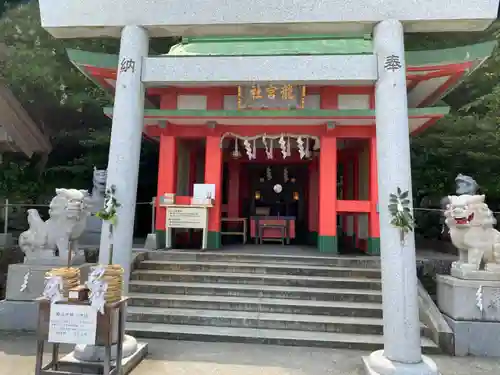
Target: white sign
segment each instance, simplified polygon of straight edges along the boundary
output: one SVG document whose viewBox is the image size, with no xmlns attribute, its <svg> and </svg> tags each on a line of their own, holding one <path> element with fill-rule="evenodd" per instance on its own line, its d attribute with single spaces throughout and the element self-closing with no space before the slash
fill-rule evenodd
<svg viewBox="0 0 500 375">
<path fill-rule="evenodd" d="M 50 311 L 50 321 L 49 326 L 48 341 L 52 343 L 84 344 L 91 345 L 95 345 L 96 341 L 97 319 L 97 311 L 92 306 L 84 305 L 52 304 Z"/>
<path fill-rule="evenodd" d="M 190 228 L 205 229 L 207 225 L 207 209 L 203 207 L 181 207 L 171 206 L 167 207 L 167 211 L 166 228 Z"/>
<path fill-rule="evenodd" d="M 215 184 L 194 184 L 193 187 L 193 196 L 194 198 L 203 199 L 216 199 L 215 192 Z"/>
</svg>

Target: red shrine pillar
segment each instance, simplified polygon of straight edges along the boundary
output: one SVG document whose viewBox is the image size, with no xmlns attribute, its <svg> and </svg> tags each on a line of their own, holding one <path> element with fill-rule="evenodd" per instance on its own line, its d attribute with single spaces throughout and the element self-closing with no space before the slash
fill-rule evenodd
<svg viewBox="0 0 500 375">
<path fill-rule="evenodd" d="M 194 184 L 196 183 L 197 167 L 197 162 L 198 150 L 195 143 L 194 145 L 193 142 L 190 146 L 189 153 L 189 162 L 188 179 L 189 189 L 188 193 L 192 198 L 193 194 Z"/>
<path fill-rule="evenodd" d="M 337 212 L 336 208 L 337 196 L 337 140 L 335 136 L 326 135 L 321 137 L 321 142 L 319 166 L 319 210 L 318 243 L 318 248 L 320 252 L 329 252 L 338 253 L 337 230 Z"/>
<path fill-rule="evenodd" d="M 215 193 L 214 206 L 209 209 L 208 237 L 207 244 L 208 249 L 219 249 L 221 246 L 221 238 L 220 234 L 221 230 L 222 184 L 222 174 L 223 170 L 222 165 L 222 150 L 220 146 L 220 136 L 211 135 L 206 138 L 205 171 L 205 184 L 215 184 Z"/>
<path fill-rule="evenodd" d="M 308 221 L 309 243 L 314 245 L 318 244 L 318 214 L 319 192 L 318 170 L 318 166 L 317 159 L 313 159 L 309 164 L 309 177 L 308 196 Z"/>
<path fill-rule="evenodd" d="M 156 221 L 157 243 L 158 248 L 165 248 L 166 209 L 160 206 L 161 198 L 167 193 L 176 193 L 177 175 L 177 142 L 175 136 L 167 135 L 166 135 L 164 130 L 160 136 L 158 179 L 156 203 Z"/>
<path fill-rule="evenodd" d="M 240 217 L 240 179 L 241 163 L 234 161 L 228 163 L 229 180 L 228 187 L 229 185 L 228 194 L 228 217 L 232 218 L 236 218 Z"/>
<path fill-rule="evenodd" d="M 338 163 L 342 165 L 342 194 L 341 199 L 346 200 L 350 199 L 349 192 L 351 183 L 350 179 L 349 166 L 349 153 L 344 150 L 338 153 L 342 155 L 342 159 Z M 343 245 L 345 245 L 345 241 L 347 242 L 349 235 L 348 227 L 349 217 L 349 213 L 343 212 L 341 216 L 341 220 L 342 236 L 340 239 Z"/>
<path fill-rule="evenodd" d="M 359 200 L 359 151 L 360 150 L 356 149 L 353 156 L 352 160 L 353 180 L 353 193 L 352 200 Z M 355 213 L 353 216 L 353 227 L 354 243 L 354 247 L 358 249 L 360 248 L 359 223 L 359 214 Z"/>
<path fill-rule="evenodd" d="M 369 225 L 369 234 L 367 252 L 372 255 L 380 255 L 380 226 L 378 208 L 378 177 L 377 154 L 376 138 L 374 134 L 369 141 L 369 198 L 370 202 Z"/>
</svg>

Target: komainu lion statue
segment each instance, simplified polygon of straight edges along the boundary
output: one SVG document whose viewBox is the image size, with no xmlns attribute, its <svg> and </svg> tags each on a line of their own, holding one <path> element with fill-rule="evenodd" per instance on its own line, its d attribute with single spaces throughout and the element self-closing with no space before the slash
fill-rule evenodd
<svg viewBox="0 0 500 375">
<path fill-rule="evenodd" d="M 459 251 L 459 260 L 452 265 L 452 272 L 459 272 L 482 271 L 484 265 L 484 271 L 495 272 L 500 272 L 500 233 L 494 227 L 496 220 L 485 202 L 485 195 L 471 195 L 466 194 L 458 196 L 448 196 L 449 202 L 446 208 L 445 215 L 445 223 L 449 227 L 451 240 L 453 244 Z"/>
<path fill-rule="evenodd" d="M 21 234 L 19 238 L 19 245 L 25 254 L 25 264 L 31 260 L 53 258 L 59 256 L 60 261 L 66 261 L 68 257 L 69 247 L 71 246 L 72 255 L 78 252 L 78 245 L 77 241 L 85 229 L 87 218 L 90 215 L 89 194 L 87 190 L 68 189 L 56 189 L 56 195 L 52 200 L 49 207 L 49 219 L 44 222 L 36 209 L 32 209 L 28 210 L 28 217 L 29 229 Z"/>
</svg>

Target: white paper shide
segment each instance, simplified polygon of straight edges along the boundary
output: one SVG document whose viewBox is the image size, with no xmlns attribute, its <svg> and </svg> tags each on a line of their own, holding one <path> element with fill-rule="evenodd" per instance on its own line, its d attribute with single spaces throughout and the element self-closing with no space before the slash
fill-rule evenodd
<svg viewBox="0 0 500 375">
<path fill-rule="evenodd" d="M 104 265 L 99 265 L 94 267 L 92 271 L 89 275 L 88 280 L 86 284 L 90 291 L 89 299 L 92 307 L 96 310 L 103 314 L 104 314 L 105 299 L 105 295 L 107 291 L 108 287 L 108 283 L 105 281 L 104 276 L 106 269 Z"/>
<path fill-rule="evenodd" d="M 63 291 L 64 286 L 62 276 L 49 276 L 45 278 L 45 287 L 42 296 L 49 300 L 53 303 L 64 300 Z"/>
</svg>

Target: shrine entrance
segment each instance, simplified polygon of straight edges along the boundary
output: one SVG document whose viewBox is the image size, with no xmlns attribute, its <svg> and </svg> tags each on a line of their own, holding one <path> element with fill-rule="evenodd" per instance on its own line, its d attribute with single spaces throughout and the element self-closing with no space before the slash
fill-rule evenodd
<svg viewBox="0 0 500 375">
<path fill-rule="evenodd" d="M 230 213 L 239 212 L 239 217 L 244 218 L 246 222 L 248 235 L 247 240 L 251 243 L 280 243 L 298 245 L 308 245 L 308 180 L 309 174 L 308 165 L 312 160 L 299 163 L 291 163 L 278 159 L 277 162 L 267 162 L 237 161 L 232 163 L 239 163 L 240 177 L 239 192 L 240 200 L 229 199 L 234 192 L 230 177 L 224 179 L 223 196 L 224 201 L 228 202 L 227 209 L 223 209 L 223 217 L 231 218 Z M 240 237 L 232 238 L 228 237 L 222 239 L 222 245 L 241 243 Z M 259 237 L 259 226 L 273 225 L 276 227 L 266 227 Z M 229 207 L 229 203 L 238 205 L 238 207 Z M 225 168 L 229 173 L 230 168 Z"/>
</svg>

